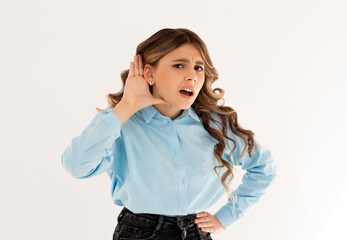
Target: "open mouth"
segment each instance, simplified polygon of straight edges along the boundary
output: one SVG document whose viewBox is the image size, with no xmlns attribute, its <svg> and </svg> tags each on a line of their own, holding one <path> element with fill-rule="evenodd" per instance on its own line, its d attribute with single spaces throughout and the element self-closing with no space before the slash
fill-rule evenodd
<svg viewBox="0 0 347 240">
<path fill-rule="evenodd" d="M 192 96 L 193 94 L 193 92 L 188 91 L 184 90 L 180 90 L 180 94 L 181 93 L 188 96 Z"/>
</svg>

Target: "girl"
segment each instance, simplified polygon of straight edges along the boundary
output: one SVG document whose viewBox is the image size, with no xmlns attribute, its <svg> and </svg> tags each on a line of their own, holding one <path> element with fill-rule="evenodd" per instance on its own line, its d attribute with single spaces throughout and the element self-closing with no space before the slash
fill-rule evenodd
<svg viewBox="0 0 347 240">
<path fill-rule="evenodd" d="M 212 63 L 205 43 L 192 31 L 182 28 L 171 29 L 165 27 L 138 45 L 134 59 L 130 64 L 130 69 L 122 72 L 121 77 L 123 86 L 120 92 L 108 94 L 108 108 L 99 111 L 81 135 L 74 138 L 61 156 L 62 165 L 73 176 L 80 179 L 88 178 L 107 172 L 111 180 L 111 195 L 115 205 L 124 206 L 117 218 L 117 223 L 113 235 L 113 240 L 146 239 L 166 240 L 171 239 L 211 239 L 211 233 L 218 234 L 240 219 L 250 208 L 256 204 L 276 177 L 276 164 L 269 150 L 259 144 L 251 130 L 246 130 L 239 125 L 236 111 L 228 106 L 224 106 L 224 90 L 220 88 L 212 89 L 211 85 L 218 79 L 218 74 Z M 232 196 L 228 186 L 234 177 L 233 166 L 239 166 L 248 172 L 242 177 L 242 182 Z M 214 214 L 204 211 L 214 205 L 226 191 L 229 197 L 227 203 Z M 223 103 L 217 104 L 220 99 Z"/>
</svg>

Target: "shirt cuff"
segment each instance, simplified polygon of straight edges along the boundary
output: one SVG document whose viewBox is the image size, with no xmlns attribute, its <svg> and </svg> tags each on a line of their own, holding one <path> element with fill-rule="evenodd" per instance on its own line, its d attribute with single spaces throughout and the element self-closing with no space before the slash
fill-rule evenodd
<svg viewBox="0 0 347 240">
<path fill-rule="evenodd" d="M 234 215 L 229 206 L 222 206 L 214 215 L 221 223 L 224 227 L 225 229 L 229 227 L 233 224 L 238 220 L 237 216 Z"/>
</svg>

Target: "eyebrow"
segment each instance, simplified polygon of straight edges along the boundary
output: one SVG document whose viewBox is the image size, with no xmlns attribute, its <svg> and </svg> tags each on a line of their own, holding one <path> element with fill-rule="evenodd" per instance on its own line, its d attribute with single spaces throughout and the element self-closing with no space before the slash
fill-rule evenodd
<svg viewBox="0 0 347 240">
<path fill-rule="evenodd" d="M 175 60 L 171 61 L 173 62 L 189 62 L 189 60 L 185 59 L 177 59 Z M 204 63 L 200 61 L 195 62 L 198 64 L 204 65 Z"/>
</svg>

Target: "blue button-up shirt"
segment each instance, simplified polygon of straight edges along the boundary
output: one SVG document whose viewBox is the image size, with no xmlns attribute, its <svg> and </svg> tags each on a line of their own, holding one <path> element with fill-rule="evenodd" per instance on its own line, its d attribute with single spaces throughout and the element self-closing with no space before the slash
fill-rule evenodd
<svg viewBox="0 0 347 240">
<path fill-rule="evenodd" d="M 217 142 L 203 127 L 202 119 L 197 115 L 192 107 L 185 110 L 174 120 L 162 115 L 151 105 L 136 112 L 121 126 L 119 117 L 111 111 L 115 108 L 98 112 L 87 127 L 82 132 L 79 136 L 73 138 L 70 144 L 61 155 L 61 162 L 65 169 L 74 177 L 80 179 L 89 178 L 106 172 L 111 180 L 111 194 L 114 204 L 125 207 L 136 213 L 149 213 L 170 216 L 179 216 L 204 211 L 214 205 L 226 192 L 219 179 L 227 169 L 223 167 L 219 178 L 213 168 L 219 164 L 214 155 L 214 147 Z M 259 144 L 257 140 L 256 154 L 251 159 L 246 150 L 243 158 L 235 163 L 235 161 L 243 151 L 244 143 L 242 139 L 235 135 L 228 128 L 228 136 L 237 141 L 237 148 L 229 160 L 228 155 L 233 147 L 233 142 L 225 138 L 227 144 L 223 154 L 223 159 L 247 171 L 243 176 L 242 182 L 235 191 L 237 198 L 234 208 L 231 199 L 214 214 L 226 229 L 244 215 L 259 200 L 276 176 L 276 164 L 269 150 Z M 210 126 L 220 130 L 219 126 L 211 121 Z M 218 115 L 212 112 L 211 117 L 221 120 Z"/>
</svg>

